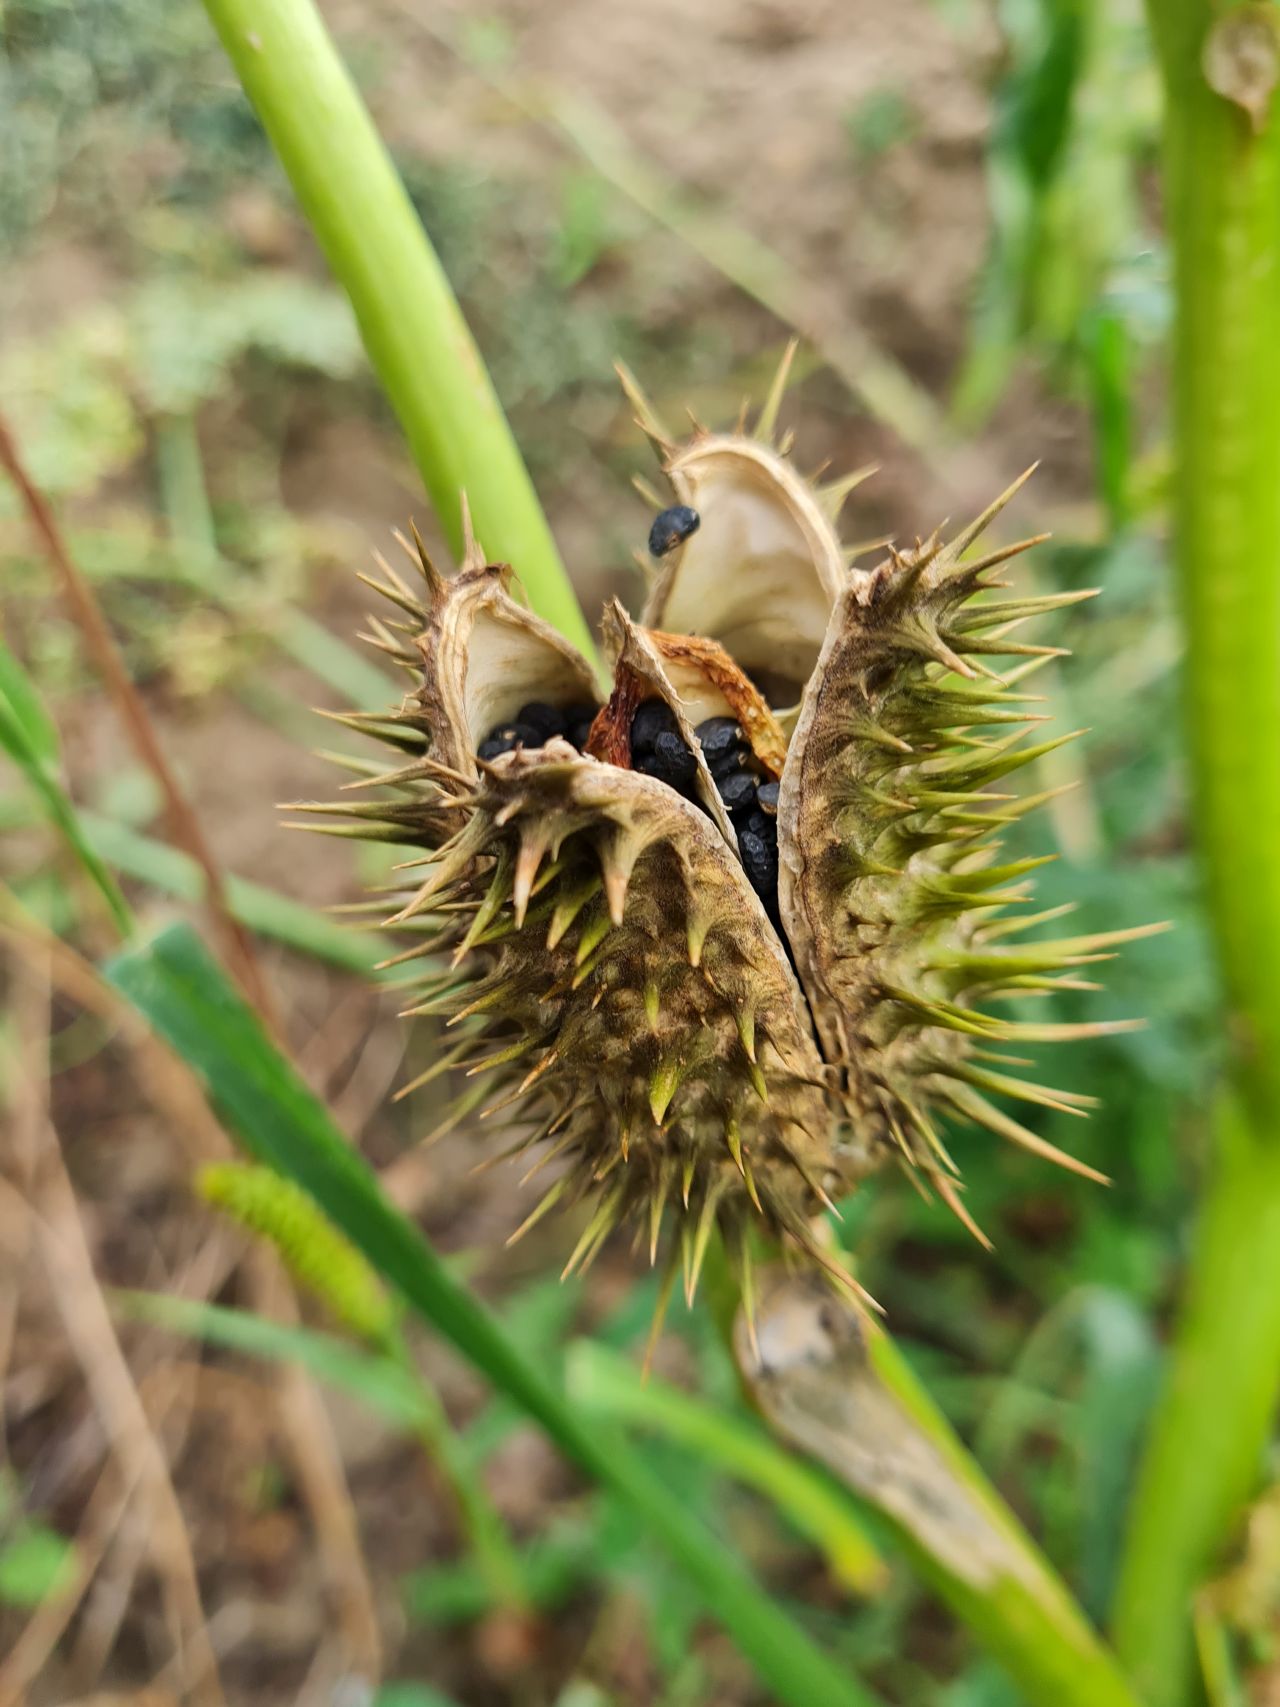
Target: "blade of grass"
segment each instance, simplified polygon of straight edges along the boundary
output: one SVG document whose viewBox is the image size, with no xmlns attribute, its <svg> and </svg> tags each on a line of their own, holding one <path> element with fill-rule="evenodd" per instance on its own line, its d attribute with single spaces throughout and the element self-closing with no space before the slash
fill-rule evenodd
<svg viewBox="0 0 1280 1707">
<path fill-rule="evenodd" d="M 59 744 L 56 729 L 46 712 L 35 689 L 16 658 L 0 640 L 0 745 L 26 778 L 46 817 L 54 824 L 103 899 L 121 936 L 131 935 L 134 921 L 128 905 L 58 777 Z"/>
<path fill-rule="evenodd" d="M 591 636 L 487 372 L 434 251 L 312 0 L 205 0 L 206 9 L 264 126 L 330 266 L 352 302 L 367 352 L 405 433 L 437 515 L 456 552 L 462 547 L 461 494 L 466 492 L 478 537 L 491 555 L 512 562 L 534 608 L 586 654 L 595 657 Z"/>
<path fill-rule="evenodd" d="M 781 1701 L 792 1707 L 865 1707 L 872 1698 L 819 1651 L 800 1627 L 776 1606 L 625 1445 L 584 1420 L 471 1292 L 456 1280 L 416 1228 L 387 1201 L 367 1164 L 346 1144 L 324 1108 L 286 1063 L 190 928 L 177 925 L 149 944 L 115 959 L 107 975 L 202 1079 L 214 1104 L 251 1154 L 302 1185 L 419 1315 L 445 1334 L 476 1367 L 517 1402 L 586 1473 L 620 1493 L 696 1584 L 709 1610 L 720 1620 Z"/>
<path fill-rule="evenodd" d="M 392 1425 L 409 1430 L 417 1428 L 428 1414 L 429 1402 L 419 1381 L 390 1357 L 348 1345 L 330 1334 L 270 1320 L 248 1311 L 211 1304 L 200 1300 L 144 1291 L 124 1290 L 112 1293 L 112 1301 L 121 1313 L 155 1324 L 177 1334 L 266 1361 L 296 1361 L 321 1380 L 360 1399 Z"/>
<path fill-rule="evenodd" d="M 597 1416 L 654 1430 L 703 1456 L 715 1469 L 738 1477 L 768 1499 L 823 1552 L 835 1576 L 854 1593 L 866 1596 L 884 1585 L 887 1572 L 842 1486 L 810 1464 L 782 1448 L 754 1421 L 718 1410 L 698 1397 L 651 1378 L 647 1380 L 630 1362 L 590 1341 L 578 1341 L 568 1351 L 566 1377 L 570 1399 Z"/>
<path fill-rule="evenodd" d="M 345 926 L 287 895 L 234 875 L 227 878 L 227 893 L 232 908 L 247 927 L 303 953 L 344 969 L 368 975 L 387 954 L 387 944 L 374 933 Z M 91 846 L 119 870 L 185 901 L 198 902 L 203 891 L 203 874 L 190 856 L 96 814 L 86 813 L 81 818 Z"/>
<path fill-rule="evenodd" d="M 254 932 L 328 964 L 366 976 L 395 978 L 395 968 L 379 974 L 374 970 L 387 953 L 387 944 L 375 933 L 346 926 L 282 893 L 229 873 L 226 880 L 228 900 L 237 918 Z M 189 855 L 92 811 L 80 809 L 75 817 L 91 858 L 179 900 L 198 904 L 203 894 L 203 874 Z M 31 823 L 34 815 L 12 796 L 0 796 L 0 831 Z"/>
</svg>

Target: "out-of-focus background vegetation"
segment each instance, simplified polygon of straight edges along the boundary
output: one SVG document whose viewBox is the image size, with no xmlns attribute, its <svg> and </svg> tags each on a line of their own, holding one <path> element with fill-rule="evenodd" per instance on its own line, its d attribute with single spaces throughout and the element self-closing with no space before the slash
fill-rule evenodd
<svg viewBox="0 0 1280 1707">
<path fill-rule="evenodd" d="M 980 505 L 1038 456 L 1018 521 L 1054 534 L 1020 575 L 1105 593 L 1054 627 L 1076 658 L 1041 677 L 1056 724 L 1092 733 L 1046 762 L 1038 787 L 1069 785 L 1024 841 L 1063 856 L 1040 876 L 1045 907 L 1076 901 L 1083 930 L 1174 918 L 1177 931 L 1127 948 L 1098 996 L 1061 998 L 1061 1017 L 1149 1014 L 1150 1030 L 1073 1046 L 1068 1082 L 1104 1101 L 1088 1124 L 1045 1115 L 1037 1128 L 1113 1177 L 1103 1191 L 984 1137 L 957 1136 L 972 1211 L 997 1244 L 986 1257 L 945 1213 L 887 1175 L 849 1205 L 841 1231 L 908 1353 L 990 1474 L 1095 1616 L 1107 1605 L 1138 1434 L 1151 1401 L 1199 1163 L 1216 997 L 1196 906 L 1178 761 L 1177 643 L 1165 546 L 1167 269 L 1154 185 L 1157 91 L 1137 0 L 709 0 L 705 5 L 337 0 L 325 8 L 475 330 L 589 614 L 614 590 L 634 602 L 647 513 L 628 481 L 648 465 L 611 371 L 621 356 L 670 415 L 725 421 L 772 370 L 794 322 L 807 336 L 787 411 L 803 466 L 880 464 L 846 513 L 846 537 L 914 536 Z M 581 1284 L 556 1280 L 570 1234 L 553 1222 L 508 1254 L 502 1242 L 530 1207 L 514 1165 L 471 1171 L 499 1145 L 466 1124 L 421 1151 L 446 1095 L 437 1083 L 393 1106 L 389 1093 L 430 1059 L 433 1043 L 362 970 L 363 943 L 301 909 L 350 900 L 387 868 L 384 850 L 282 831 L 275 803 L 334 791 L 320 747 L 356 749 L 310 708 L 389 703 L 401 690 L 355 637 L 367 601 L 353 573 L 412 515 L 432 538 L 431 517 L 355 333 L 197 0 L 3 0 L 0 20 L 0 408 L 58 512 L 265 951 L 300 1066 L 405 1205 L 550 1367 L 584 1334 L 627 1351 L 645 1334 L 655 1288 L 620 1246 Z M 31 1702 L 181 1700 L 142 1502 L 110 1504 L 112 1427 L 67 1272 L 39 1259 L 40 1131 L 56 1130 L 87 1249 L 172 1476 L 229 1702 L 335 1701 L 334 1546 L 285 1442 L 276 1366 L 205 1348 L 117 1311 L 119 1288 L 246 1303 L 238 1245 L 191 1193 L 192 1143 L 116 1017 L 76 1006 L 64 973 L 9 936 L 0 1082 L 15 1138 L 0 1148 L 0 1657 L 23 1639 L 91 1556 L 65 1629 L 48 1643 Z M 464 1554 L 449 1501 L 406 1432 L 334 1384 L 324 1390 L 389 1661 L 383 1707 L 760 1703 L 760 1687 L 621 1509 L 576 1481 L 540 1436 L 435 1346 L 420 1355 L 525 1557 L 534 1610 L 504 1612 Z M 830 1647 L 894 1702 L 1001 1707 L 1009 1687 L 903 1571 L 853 1595 L 770 1509 L 695 1454 L 650 1445 L 664 1476 Z M 66 777 L 92 840 L 148 921 L 182 910 L 194 890 L 8 488 L 0 487 L 5 635 L 56 716 Z M 30 912 L 95 955 L 111 938 L 17 767 L 0 764 L 3 876 Z M 732 1371 L 708 1321 L 677 1310 L 658 1358 L 663 1375 L 734 1403 Z"/>
</svg>

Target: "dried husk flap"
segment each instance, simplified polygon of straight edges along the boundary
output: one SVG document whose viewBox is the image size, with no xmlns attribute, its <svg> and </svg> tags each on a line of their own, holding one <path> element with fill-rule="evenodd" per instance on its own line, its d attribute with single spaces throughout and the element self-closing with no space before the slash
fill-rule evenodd
<svg viewBox="0 0 1280 1707">
<path fill-rule="evenodd" d="M 629 722 L 639 704 L 648 699 L 660 699 L 673 713 L 680 736 L 695 758 L 697 794 L 729 846 L 737 852 L 737 839 L 712 778 L 693 727 L 688 703 L 674 685 L 652 636 L 637 628 L 617 599 L 604 609 L 602 633 L 606 655 L 613 666 L 615 685 L 611 699 L 593 731 L 589 751 L 604 760 L 630 768 Z"/>
<path fill-rule="evenodd" d="M 481 1027 L 476 1053 L 496 1056 L 492 1082 L 509 1117 L 536 1121 L 529 1144 L 547 1135 L 571 1163 L 571 1182 L 552 1189 L 577 1196 L 605 1181 L 599 1241 L 619 1219 L 638 1218 L 654 1244 L 663 1207 L 672 1208 L 698 1260 L 714 1220 L 742 1239 L 747 1220 L 762 1214 L 774 1232 L 807 1241 L 809 1217 L 846 1183 L 830 1147 L 832 1108 L 804 1000 L 778 939 L 719 831 L 703 813 L 656 780 L 579 756 L 555 740 L 539 751 L 507 753 L 488 767 L 457 836 L 439 854 L 430 878 L 399 915 L 403 920 L 445 905 L 455 910 L 459 961 L 466 976 L 424 1007 Z"/>
<path fill-rule="evenodd" d="M 509 565 L 487 564 L 473 541 L 456 576 L 446 579 L 437 574 L 424 552 L 421 559 L 427 587 L 426 600 L 412 602 L 418 619 L 412 638 L 421 676 L 414 696 L 430 734 L 434 758 L 466 776 L 476 776 L 475 750 L 493 728 L 512 718 L 520 706 L 533 700 L 563 706 L 597 699 L 594 675 L 586 660 L 547 623 L 514 600 L 509 591 L 512 575 Z"/>
</svg>

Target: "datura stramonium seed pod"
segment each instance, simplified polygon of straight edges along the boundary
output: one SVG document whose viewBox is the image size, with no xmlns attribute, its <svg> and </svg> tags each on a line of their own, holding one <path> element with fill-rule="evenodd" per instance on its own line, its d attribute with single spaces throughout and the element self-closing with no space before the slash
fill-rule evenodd
<svg viewBox="0 0 1280 1707">
<path fill-rule="evenodd" d="M 786 363 L 754 428 L 671 439 L 627 375 L 623 380 L 674 494 L 641 621 L 612 605 L 603 636 L 614 679 L 605 700 L 586 661 L 514 597 L 512 569 L 487 563 L 473 536 L 457 574 L 441 577 L 417 541 L 410 553 L 424 584 L 410 588 L 385 562 L 378 588 L 401 612 L 372 636 L 413 678 L 399 710 L 347 720 L 399 748 L 398 768 L 360 779 L 380 797 L 335 808 L 360 820 L 351 830 L 418 848 L 391 924 L 412 934 L 401 960 L 428 970 L 409 1013 L 446 1015 L 459 1040 L 423 1077 L 456 1065 L 473 1076 L 447 1125 L 485 1103 L 556 1175 L 523 1227 L 557 1204 L 591 1203 L 568 1269 L 587 1266 L 613 1228 L 629 1222 L 654 1261 L 667 1214 L 675 1221 L 663 1298 L 680 1266 L 691 1297 L 712 1229 L 720 1228 L 749 1295 L 753 1226 L 856 1286 L 815 1235 L 815 1218 L 888 1158 L 906 1165 L 972 1228 L 940 1130 L 955 1116 L 1085 1174 L 1093 1172 L 1018 1123 L 992 1096 L 1080 1112 L 1090 1100 L 1009 1076 L 992 1046 L 1097 1034 L 1117 1026 L 1034 1025 L 993 1016 L 987 1004 L 1072 983 L 1072 972 L 1140 931 L 1022 941 L 1032 860 L 1000 862 L 999 834 L 1038 802 L 1003 791 L 1009 774 L 1060 744 L 1023 739 L 1034 718 L 1019 685 L 1054 650 L 1021 641 L 1021 623 L 1087 594 L 998 600 L 993 571 L 1035 540 L 973 556 L 969 550 L 1021 481 L 946 545 L 935 535 L 865 570 L 852 566 L 835 521 L 856 476 L 824 484 L 802 479 L 773 433 Z"/>
</svg>

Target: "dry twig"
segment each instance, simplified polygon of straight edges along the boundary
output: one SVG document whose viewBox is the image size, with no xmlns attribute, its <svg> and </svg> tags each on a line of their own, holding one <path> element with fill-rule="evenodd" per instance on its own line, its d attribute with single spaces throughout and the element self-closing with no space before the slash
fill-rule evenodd
<svg viewBox="0 0 1280 1707">
<path fill-rule="evenodd" d="M 375 1684 L 381 1672 L 381 1643 L 375 1603 L 365 1564 L 353 1506 L 327 1412 L 313 1382 L 300 1367 L 282 1366 L 274 1395 L 302 1497 L 313 1523 L 326 1580 L 331 1585 L 337 1621 L 351 1671 Z M 54 985 L 76 1003 L 118 1025 L 121 1040 L 128 1047 L 145 1092 L 184 1143 L 191 1165 L 227 1157 L 231 1147 L 188 1069 L 163 1046 L 88 961 L 0 892 L 0 935 L 29 967 L 48 966 Z M 297 1318 L 293 1293 L 272 1252 L 254 1245 L 245 1256 L 250 1302 L 257 1311 L 286 1321 Z"/>
<path fill-rule="evenodd" d="M 160 787 L 173 840 L 199 864 L 205 877 L 207 904 L 230 963 L 252 1001 L 278 1036 L 282 1032 L 269 990 L 258 963 L 249 934 L 230 911 L 223 876 L 198 819 L 171 766 L 94 593 L 72 559 L 51 506 L 26 469 L 10 429 L 0 417 L 0 463 L 17 489 L 31 526 L 59 578 L 64 597 L 83 634 L 105 684 L 125 724 L 135 750 Z"/>
</svg>

